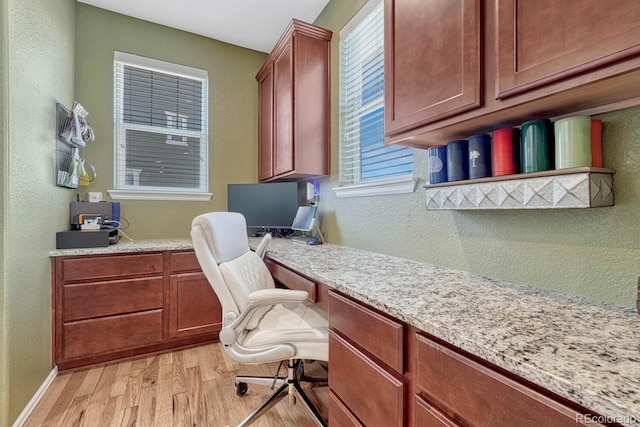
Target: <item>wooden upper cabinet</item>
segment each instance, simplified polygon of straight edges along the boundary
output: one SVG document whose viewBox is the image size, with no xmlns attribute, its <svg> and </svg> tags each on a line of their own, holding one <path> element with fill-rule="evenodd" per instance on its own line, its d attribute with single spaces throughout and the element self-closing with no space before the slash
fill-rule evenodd
<svg viewBox="0 0 640 427">
<path fill-rule="evenodd" d="M 481 15 L 480 0 L 434 0 L 426 1 L 404 0 L 385 0 L 385 135 L 392 135 L 481 106 Z"/>
<path fill-rule="evenodd" d="M 640 53 L 640 8 L 637 0 L 617 0 L 613 1 L 591 0 L 569 1 L 543 0 L 536 1 L 522 0 L 496 0 L 497 25 L 496 29 L 497 55 L 496 98 L 503 98 L 581 73 L 608 65 Z"/>
<path fill-rule="evenodd" d="M 301 180 L 316 176 L 328 175 L 330 171 L 330 46 L 332 32 L 297 20 L 293 20 L 256 76 L 259 88 L 259 181 L 294 180 Z"/>
<path fill-rule="evenodd" d="M 293 124 L 294 124 L 293 103 L 293 59 L 291 43 L 285 43 L 280 50 L 275 53 L 274 64 L 274 89 L 273 93 L 274 101 L 274 137 L 273 152 L 274 156 L 273 161 L 273 175 L 280 175 L 292 171 L 294 167 Z"/>
<path fill-rule="evenodd" d="M 526 121 L 542 117 L 554 118 L 570 115 L 594 115 L 640 104 L 640 3 L 636 0 L 573 0 L 569 1 L 487 0 L 385 0 L 385 143 L 421 147 L 436 145 L 505 127 L 517 126 Z"/>
<path fill-rule="evenodd" d="M 268 179 L 273 176 L 273 69 L 272 64 L 268 64 L 268 66 L 263 68 L 257 77 L 258 83 L 259 108 L 258 115 L 259 140 L 258 165 L 258 179 L 263 180 Z"/>
</svg>

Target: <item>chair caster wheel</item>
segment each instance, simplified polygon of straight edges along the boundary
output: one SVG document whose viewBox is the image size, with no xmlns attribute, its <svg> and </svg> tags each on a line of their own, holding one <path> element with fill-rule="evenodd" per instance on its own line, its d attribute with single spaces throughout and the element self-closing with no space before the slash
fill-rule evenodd
<svg viewBox="0 0 640 427">
<path fill-rule="evenodd" d="M 242 396 L 246 394 L 248 390 L 248 386 L 247 383 L 241 382 L 236 384 L 236 393 L 238 396 Z"/>
</svg>

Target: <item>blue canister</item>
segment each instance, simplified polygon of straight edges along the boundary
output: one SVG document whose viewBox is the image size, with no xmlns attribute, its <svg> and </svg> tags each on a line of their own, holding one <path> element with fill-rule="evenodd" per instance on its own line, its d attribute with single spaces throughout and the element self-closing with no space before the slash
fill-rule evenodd
<svg viewBox="0 0 640 427">
<path fill-rule="evenodd" d="M 449 182 L 454 181 L 464 180 L 468 179 L 468 141 L 463 139 L 464 140 L 456 140 L 448 142 L 446 146 L 447 166 L 447 179 Z"/>
<path fill-rule="evenodd" d="M 468 159 L 469 175 L 469 179 L 475 179 L 489 177 L 492 175 L 491 162 L 491 137 L 487 134 L 480 134 L 469 137 L 468 142 L 468 151 L 469 155 Z"/>
<path fill-rule="evenodd" d="M 438 146 L 433 146 L 428 148 L 429 166 L 429 180 L 431 184 L 441 183 L 447 181 L 447 164 L 446 145 L 440 145 Z"/>
</svg>

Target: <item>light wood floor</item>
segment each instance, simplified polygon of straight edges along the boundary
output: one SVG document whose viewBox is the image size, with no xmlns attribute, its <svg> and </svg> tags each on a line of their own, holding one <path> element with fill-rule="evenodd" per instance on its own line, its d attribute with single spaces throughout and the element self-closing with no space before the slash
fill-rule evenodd
<svg viewBox="0 0 640 427">
<path fill-rule="evenodd" d="M 139 426 L 235 426 L 263 402 L 272 392 L 268 386 L 249 385 L 247 395 L 240 397 L 236 395 L 234 383 L 235 375 L 274 375 L 278 364 L 262 365 L 241 365 L 229 359 L 224 353 L 220 344 L 216 343 L 173 352 L 110 363 L 59 373 L 25 424 L 26 427 L 45 426 L 69 427 L 74 426 L 100 427 Z M 286 397 L 252 425 L 259 427 L 282 426 L 311 427 L 316 425 L 302 404 L 290 405 Z M 325 386 L 309 393 L 311 399 L 322 403 L 321 411 L 326 417 L 327 392 Z M 326 372 L 316 363 L 305 365 L 305 372 L 312 376 L 326 376 Z M 284 367 L 280 375 L 286 375 Z"/>
</svg>

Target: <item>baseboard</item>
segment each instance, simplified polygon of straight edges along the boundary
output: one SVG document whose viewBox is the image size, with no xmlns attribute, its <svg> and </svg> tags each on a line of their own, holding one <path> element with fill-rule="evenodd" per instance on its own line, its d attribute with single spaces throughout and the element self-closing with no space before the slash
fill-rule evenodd
<svg viewBox="0 0 640 427">
<path fill-rule="evenodd" d="M 13 425 L 13 427 L 22 427 L 32 412 L 56 377 L 58 372 L 57 366 L 55 366 L 36 392 L 32 398 L 23 410 L 19 417 L 16 420 Z"/>
</svg>

